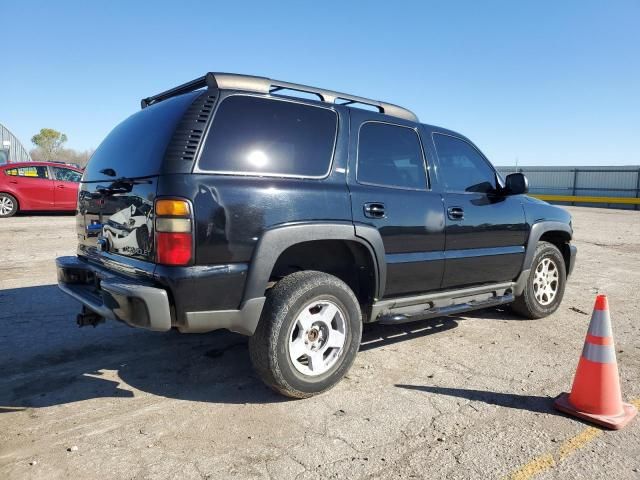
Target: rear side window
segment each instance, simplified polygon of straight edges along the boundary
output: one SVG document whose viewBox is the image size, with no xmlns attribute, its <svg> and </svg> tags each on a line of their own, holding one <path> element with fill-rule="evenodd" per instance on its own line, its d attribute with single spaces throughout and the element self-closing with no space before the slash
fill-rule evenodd
<svg viewBox="0 0 640 480">
<path fill-rule="evenodd" d="M 443 180 L 446 190 L 454 192 L 466 192 L 487 193 L 496 189 L 496 175 L 494 170 L 474 147 L 464 140 L 449 135 L 435 134 L 433 136 L 439 160 L 439 167 L 438 176 Z"/>
<path fill-rule="evenodd" d="M 109 179 L 114 179 L 99 172 L 105 169 L 113 169 L 116 173 L 116 177 L 137 177 L 161 174 L 164 156 L 178 123 L 197 96 L 204 94 L 200 91 L 196 91 L 165 100 L 155 105 L 145 108 L 129 117 L 113 129 L 96 150 L 90 160 L 83 177 L 86 181 Z"/>
<path fill-rule="evenodd" d="M 47 167 L 43 166 L 36 166 L 32 167 L 28 167 L 10 168 L 5 170 L 6 175 L 14 176 L 45 179 L 49 178 L 48 171 Z"/>
<path fill-rule="evenodd" d="M 337 114 L 329 109 L 296 103 L 249 96 L 234 95 L 223 100 L 216 113 L 198 165 L 200 171 L 278 176 L 323 177 L 329 173 L 337 129 Z"/>
<path fill-rule="evenodd" d="M 417 132 L 411 128 L 375 122 L 364 123 L 360 129 L 358 144 L 357 182 L 362 183 L 399 188 L 416 189 L 426 189 L 427 181 L 424 161 L 421 146 Z"/>
</svg>

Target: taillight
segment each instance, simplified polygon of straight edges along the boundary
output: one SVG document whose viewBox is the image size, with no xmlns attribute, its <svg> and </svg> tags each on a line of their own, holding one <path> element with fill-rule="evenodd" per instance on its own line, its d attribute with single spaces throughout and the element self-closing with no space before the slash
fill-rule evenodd
<svg viewBox="0 0 640 480">
<path fill-rule="evenodd" d="M 190 210 L 189 203 L 183 200 L 165 199 L 161 199 L 156 201 L 155 211 L 157 216 L 166 216 L 173 217 L 171 216 L 185 217 L 190 218 Z"/>
<path fill-rule="evenodd" d="M 193 254 L 193 228 L 190 204 L 186 201 L 174 199 L 160 199 L 155 202 L 155 241 L 156 263 L 167 265 L 187 265 L 191 262 Z"/>
<path fill-rule="evenodd" d="M 167 265 L 186 265 L 190 262 L 192 254 L 192 237 L 191 233 L 181 233 L 159 232 L 156 235 L 156 259 L 157 263 Z"/>
</svg>

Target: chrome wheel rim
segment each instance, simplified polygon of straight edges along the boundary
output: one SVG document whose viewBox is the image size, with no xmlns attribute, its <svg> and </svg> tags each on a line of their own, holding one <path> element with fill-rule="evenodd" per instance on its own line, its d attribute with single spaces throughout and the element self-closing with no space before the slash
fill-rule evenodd
<svg viewBox="0 0 640 480">
<path fill-rule="evenodd" d="M 556 264 L 551 258 L 543 258 L 536 267 L 534 274 L 533 285 L 534 295 L 538 303 L 544 306 L 551 304 L 556 297 L 559 285 L 559 272 Z"/>
<path fill-rule="evenodd" d="M 289 334 L 288 349 L 289 357 L 297 371 L 308 376 L 318 376 L 330 370 L 336 363 L 344 351 L 347 325 L 345 314 L 336 304 L 328 300 L 315 300 L 301 309 Z"/>
<path fill-rule="evenodd" d="M 14 204 L 12 200 L 8 197 L 1 197 L 0 200 L 0 215 L 4 216 L 10 214 L 14 207 Z"/>
</svg>

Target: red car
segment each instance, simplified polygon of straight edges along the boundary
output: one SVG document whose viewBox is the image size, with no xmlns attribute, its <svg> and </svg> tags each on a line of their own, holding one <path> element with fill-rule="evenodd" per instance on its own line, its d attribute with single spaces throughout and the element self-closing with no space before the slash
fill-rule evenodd
<svg viewBox="0 0 640 480">
<path fill-rule="evenodd" d="M 0 217 L 9 217 L 20 211 L 72 211 L 76 209 L 77 196 L 79 183 L 82 176 L 82 170 L 59 163 L 45 162 L 28 162 L 24 163 L 11 163 L 0 166 Z"/>
</svg>

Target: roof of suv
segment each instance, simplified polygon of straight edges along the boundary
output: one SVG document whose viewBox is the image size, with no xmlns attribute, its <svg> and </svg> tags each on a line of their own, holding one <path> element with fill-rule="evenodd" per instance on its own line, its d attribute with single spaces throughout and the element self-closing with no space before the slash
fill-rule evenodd
<svg viewBox="0 0 640 480">
<path fill-rule="evenodd" d="M 205 88 L 244 91 L 254 93 L 288 95 L 282 91 L 293 91 L 315 95 L 318 97 L 317 101 L 344 106 L 353 106 L 364 105 L 376 108 L 380 114 L 403 119 L 422 125 L 433 132 L 448 134 L 462 139 L 473 144 L 470 139 L 456 131 L 430 124 L 421 123 L 416 114 L 409 109 L 385 102 L 305 85 L 275 80 L 264 77 L 230 73 L 210 72 L 203 76 L 163 92 L 141 100 L 141 105 L 143 109 L 167 99 Z"/>
<path fill-rule="evenodd" d="M 205 75 L 196 79 L 156 95 L 146 98 L 141 101 L 142 108 L 149 106 L 172 97 L 203 88 L 236 90 L 267 94 L 274 93 L 284 90 L 291 90 L 315 95 L 323 102 L 345 105 L 362 104 L 374 107 L 381 113 L 419 123 L 418 117 L 410 110 L 390 103 L 305 85 L 275 80 L 264 77 L 237 74 L 210 72 Z"/>
</svg>

